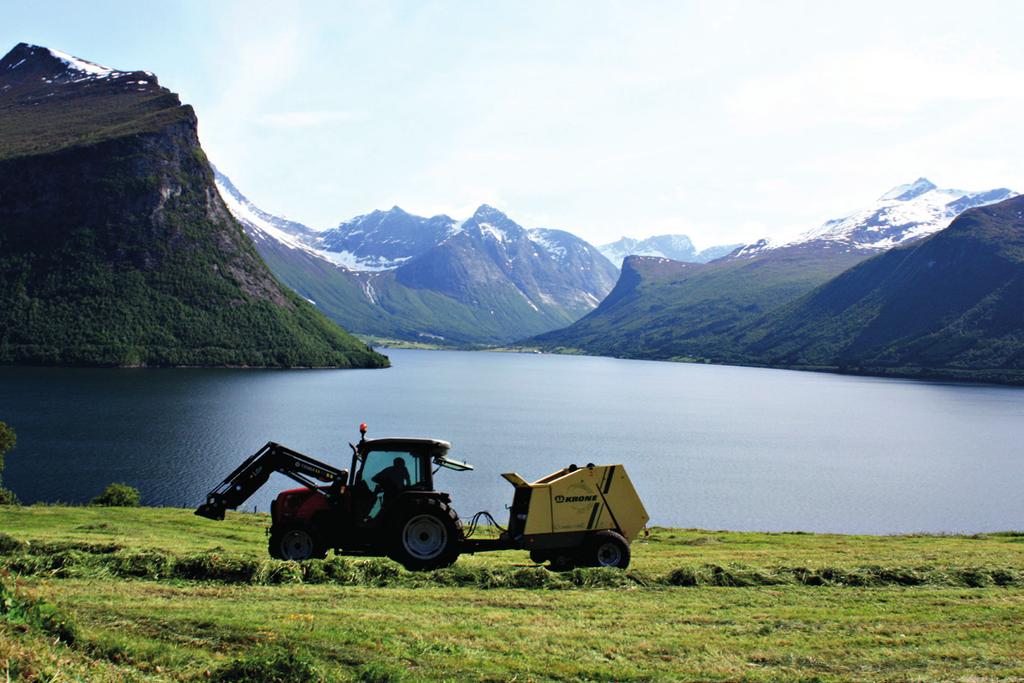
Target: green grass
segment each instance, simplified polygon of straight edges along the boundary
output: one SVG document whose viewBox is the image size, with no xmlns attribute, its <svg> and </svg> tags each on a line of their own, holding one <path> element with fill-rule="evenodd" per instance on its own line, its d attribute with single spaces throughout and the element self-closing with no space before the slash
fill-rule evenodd
<svg viewBox="0 0 1024 683">
<path fill-rule="evenodd" d="M 0 579 L 22 600 L 41 600 L 58 615 L 67 615 L 76 637 L 70 646 L 33 624 L 0 619 L 0 681 L 9 666 L 13 680 L 75 680 L 254 680 L 252 671 L 276 671 L 279 680 L 1001 680 L 1024 678 L 1024 534 L 880 537 L 658 529 L 633 544 L 634 561 L 628 573 L 593 569 L 558 575 L 533 567 L 522 551 L 464 556 L 451 570 L 413 575 L 385 560 L 340 558 L 298 566 L 266 558 L 265 515 L 232 514 L 222 523 L 197 518 L 185 509 L 0 508 Z"/>
</svg>

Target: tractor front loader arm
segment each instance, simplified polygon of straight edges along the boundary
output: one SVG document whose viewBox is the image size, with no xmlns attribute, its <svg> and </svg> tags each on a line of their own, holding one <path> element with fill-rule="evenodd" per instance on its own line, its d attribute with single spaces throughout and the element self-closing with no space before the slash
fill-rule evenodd
<svg viewBox="0 0 1024 683">
<path fill-rule="evenodd" d="M 309 488 L 316 488 L 315 480 L 323 483 L 346 482 L 347 472 L 273 442 L 269 442 L 247 459 L 207 495 L 205 502 L 195 511 L 197 515 L 216 520 L 223 520 L 226 509 L 237 509 L 265 483 L 272 472 L 279 472 L 291 478 L 300 484 Z"/>
</svg>

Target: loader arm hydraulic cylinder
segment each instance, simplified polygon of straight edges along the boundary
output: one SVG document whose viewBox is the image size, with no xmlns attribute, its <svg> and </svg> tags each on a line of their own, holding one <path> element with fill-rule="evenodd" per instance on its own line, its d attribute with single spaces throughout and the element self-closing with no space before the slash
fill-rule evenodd
<svg viewBox="0 0 1024 683">
<path fill-rule="evenodd" d="M 278 472 L 309 488 L 316 488 L 315 480 L 326 484 L 337 482 L 346 483 L 347 472 L 273 442 L 269 442 L 247 459 L 207 495 L 205 502 L 194 512 L 198 515 L 216 520 L 223 520 L 226 509 L 237 509 L 267 481 L 271 473 Z"/>
</svg>

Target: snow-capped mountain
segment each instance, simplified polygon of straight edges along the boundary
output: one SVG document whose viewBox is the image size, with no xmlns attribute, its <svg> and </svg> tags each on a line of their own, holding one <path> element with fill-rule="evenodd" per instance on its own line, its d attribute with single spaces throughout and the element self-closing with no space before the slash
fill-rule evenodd
<svg viewBox="0 0 1024 683">
<path fill-rule="evenodd" d="M 213 167 L 216 186 L 225 204 L 234 217 L 242 224 L 250 238 L 258 244 L 271 242 L 292 249 L 303 251 L 314 257 L 330 260 L 328 256 L 311 246 L 315 242 L 316 232 L 303 224 L 270 214 L 257 207 L 238 191 L 229 178 Z"/>
<path fill-rule="evenodd" d="M 484 204 L 469 218 L 461 222 L 446 216 L 418 217 L 397 207 L 361 215 L 321 232 L 262 211 L 245 198 L 223 174 L 217 173 L 217 185 L 230 211 L 243 226 L 270 267 L 279 278 L 348 329 L 368 335 L 458 343 L 503 343 L 568 324 L 594 308 L 613 286 L 618 272 L 599 250 L 570 233 L 552 229 L 525 229 L 500 211 Z"/>
<path fill-rule="evenodd" d="M 725 256 L 741 245 L 735 244 L 714 246 L 698 251 L 688 236 L 679 234 L 669 234 L 654 236 L 640 240 L 624 236 L 619 240 L 599 247 L 602 253 L 615 264 L 621 264 L 625 257 L 631 255 L 651 256 L 692 263 L 704 263 Z"/>
<path fill-rule="evenodd" d="M 395 205 L 388 211 L 377 210 L 343 222 L 337 227 L 321 233 L 315 241 L 316 247 L 328 253 L 332 259 L 353 269 L 371 271 L 390 270 L 440 243 L 457 229 L 458 222 L 448 216 L 440 215 L 428 218 L 412 215 Z"/>
<path fill-rule="evenodd" d="M 560 325 L 559 320 L 574 320 L 594 308 L 614 285 L 616 270 L 597 249 L 567 232 L 543 229 L 527 230 L 493 207 L 482 205 L 471 217 L 460 224 L 439 244 L 395 270 L 395 276 L 399 282 L 412 288 L 433 290 L 476 307 L 488 301 L 497 302 L 505 315 L 512 314 L 533 327 L 529 319 L 538 318 L 551 329 Z"/>
<path fill-rule="evenodd" d="M 120 71 L 85 60 L 55 49 L 24 43 L 20 43 L 5 58 L 4 76 L 10 88 L 15 80 L 29 80 L 34 83 L 53 84 L 82 83 L 92 81 L 109 80 L 113 81 L 133 77 L 124 85 L 150 85 L 149 79 L 156 79 L 150 71 Z M 139 76 L 146 78 L 146 82 L 137 82 Z"/>
<path fill-rule="evenodd" d="M 940 188 L 923 176 L 913 182 L 895 187 L 881 196 L 875 203 L 845 216 L 830 220 L 790 241 L 779 242 L 764 240 L 745 246 L 730 256 L 750 258 L 779 248 L 816 246 L 836 250 L 859 250 L 870 253 L 884 251 L 901 243 L 931 235 L 948 227 L 955 217 L 967 209 L 999 202 L 1017 195 L 1014 191 L 1004 188 L 981 191 L 969 191 Z"/>
<path fill-rule="evenodd" d="M 321 233 L 307 242 L 325 256 L 352 269 L 371 272 L 392 270 L 463 233 L 473 236 L 483 244 L 490 244 L 507 252 L 510 245 L 526 240 L 532 243 L 534 251 L 556 262 L 571 260 L 571 254 L 587 253 L 593 258 L 594 247 L 565 231 L 541 228 L 525 229 L 500 211 L 485 204 L 480 206 L 470 218 L 461 222 L 443 214 L 427 218 L 411 214 L 396 206 L 387 211 L 378 210 L 343 222 L 337 227 Z"/>
</svg>

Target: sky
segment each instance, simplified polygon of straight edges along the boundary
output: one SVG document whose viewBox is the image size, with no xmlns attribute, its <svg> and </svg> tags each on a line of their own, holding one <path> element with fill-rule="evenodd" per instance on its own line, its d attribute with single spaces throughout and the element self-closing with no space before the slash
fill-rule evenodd
<svg viewBox="0 0 1024 683">
<path fill-rule="evenodd" d="M 323 229 L 360 214 L 397 205 L 413 213 L 467 218 L 480 203 L 492 204 L 526 227 L 562 228 L 600 245 L 623 236 L 688 233 L 698 246 L 789 237 L 870 203 L 890 188 L 925 175 L 941 187 L 1024 189 L 1024 40 L 1024 2 L 998 2 L 597 2 L 313 2 L 202 1 L 13 3 L 7 0 L 1 13 L 0 52 L 22 41 L 53 47 L 113 68 L 149 70 L 197 111 L 206 154 L 250 200 L 265 210 Z"/>
</svg>

